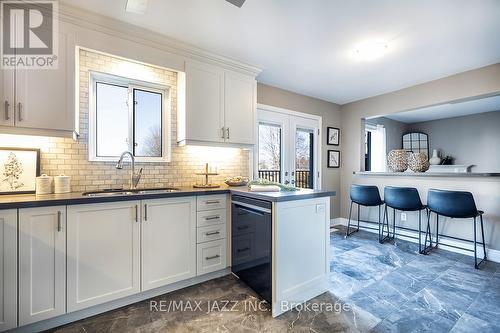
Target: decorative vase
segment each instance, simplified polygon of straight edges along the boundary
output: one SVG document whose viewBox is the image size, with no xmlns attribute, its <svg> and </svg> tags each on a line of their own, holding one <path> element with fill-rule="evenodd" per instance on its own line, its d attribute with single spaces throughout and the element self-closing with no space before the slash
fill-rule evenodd
<svg viewBox="0 0 500 333">
<path fill-rule="evenodd" d="M 392 171 L 397 172 L 403 172 L 407 170 L 408 166 L 407 152 L 403 149 L 399 149 L 397 150 L 391 150 L 388 155 L 388 166 Z"/>
<path fill-rule="evenodd" d="M 429 160 L 429 163 L 432 165 L 439 165 L 441 163 L 441 159 L 438 155 L 438 150 L 434 148 L 432 156 Z"/>
<path fill-rule="evenodd" d="M 424 172 L 428 170 L 430 165 L 426 154 L 424 153 L 411 153 L 408 159 L 409 168 L 413 171 L 416 172 Z"/>
</svg>

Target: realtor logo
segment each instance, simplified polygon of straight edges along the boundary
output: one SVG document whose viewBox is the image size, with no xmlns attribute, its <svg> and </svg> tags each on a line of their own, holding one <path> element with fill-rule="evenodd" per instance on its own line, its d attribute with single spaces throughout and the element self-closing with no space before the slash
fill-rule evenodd
<svg viewBox="0 0 500 333">
<path fill-rule="evenodd" d="M 53 69 L 57 68 L 58 33 L 58 20 L 57 22 L 58 5 L 57 1 L 1 1 L 1 68 L 46 69 Z"/>
</svg>

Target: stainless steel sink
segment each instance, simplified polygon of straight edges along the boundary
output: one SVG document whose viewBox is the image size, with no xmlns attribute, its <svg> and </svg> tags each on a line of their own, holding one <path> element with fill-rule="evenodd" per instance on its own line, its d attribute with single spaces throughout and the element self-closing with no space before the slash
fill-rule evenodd
<svg viewBox="0 0 500 333">
<path fill-rule="evenodd" d="M 137 194 L 150 194 L 167 193 L 181 191 L 177 188 L 155 188 L 153 189 L 145 189 L 123 190 L 106 190 L 100 191 L 86 192 L 82 193 L 82 196 L 92 197 L 121 196 Z"/>
</svg>

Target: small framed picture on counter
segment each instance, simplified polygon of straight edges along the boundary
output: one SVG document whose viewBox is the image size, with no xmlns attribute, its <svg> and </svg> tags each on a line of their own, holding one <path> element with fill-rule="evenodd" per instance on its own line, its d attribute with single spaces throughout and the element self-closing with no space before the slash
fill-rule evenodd
<svg viewBox="0 0 500 333">
<path fill-rule="evenodd" d="M 18 194 L 35 193 L 35 189 L 36 177 L 40 175 L 40 149 L 16 148 L 0 148 L 0 194 Z"/>
<path fill-rule="evenodd" d="M 327 127 L 327 144 L 329 145 L 333 145 L 337 146 L 339 145 L 340 137 L 340 129 L 338 128 L 331 127 Z"/>
<path fill-rule="evenodd" d="M 328 150 L 327 165 L 328 168 L 339 168 L 340 166 L 340 151 L 336 150 Z"/>
</svg>

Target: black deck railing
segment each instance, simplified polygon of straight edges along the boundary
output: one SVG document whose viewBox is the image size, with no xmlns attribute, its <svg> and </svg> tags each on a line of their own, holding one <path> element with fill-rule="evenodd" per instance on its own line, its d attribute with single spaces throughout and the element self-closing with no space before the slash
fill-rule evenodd
<svg viewBox="0 0 500 333">
<path fill-rule="evenodd" d="M 260 178 L 275 182 L 280 182 L 280 177 L 281 171 L 279 170 L 258 170 L 259 178 Z"/>
<path fill-rule="evenodd" d="M 296 170 L 295 179 L 295 186 L 302 188 L 311 188 L 311 175 L 309 170 Z M 281 182 L 281 174 L 280 170 L 258 170 L 259 179 L 260 178 L 275 182 Z"/>
<path fill-rule="evenodd" d="M 312 186 L 311 187 L 310 171 L 308 170 L 296 170 L 296 174 L 295 178 L 296 186 L 302 188 L 311 188 Z"/>
</svg>

